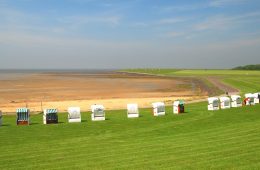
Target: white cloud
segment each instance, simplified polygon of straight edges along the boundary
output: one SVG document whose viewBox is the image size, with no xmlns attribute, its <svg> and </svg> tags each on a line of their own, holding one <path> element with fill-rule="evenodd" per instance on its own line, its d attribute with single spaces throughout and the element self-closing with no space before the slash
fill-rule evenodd
<svg viewBox="0 0 260 170">
<path fill-rule="evenodd" d="M 156 26 L 158 27 L 159 26 L 167 25 L 171 25 L 179 23 L 188 21 L 189 19 L 189 18 L 173 17 L 169 18 L 164 18 L 148 22 L 135 22 L 129 25 L 132 27 L 141 28 L 149 27 L 153 27 L 152 28 Z"/>
<path fill-rule="evenodd" d="M 200 31 L 207 30 L 216 30 L 230 28 L 228 27 L 232 26 L 232 24 L 230 20 L 231 19 L 229 19 L 224 16 L 213 16 L 215 17 L 210 17 L 205 20 L 205 21 L 200 23 L 195 26 L 195 29 Z"/>
<path fill-rule="evenodd" d="M 242 33 L 246 33 L 246 30 L 245 32 L 241 31 L 235 31 L 242 27 L 248 25 L 246 24 L 259 23 L 260 21 L 260 12 L 250 12 L 245 14 L 235 15 L 231 16 L 223 15 L 210 16 L 203 21 L 200 22 L 190 27 L 188 25 L 187 28 L 180 31 L 175 32 L 177 31 L 167 32 L 165 33 L 161 36 L 159 37 L 175 38 L 177 37 L 182 38 L 187 40 L 190 39 L 198 38 L 202 35 L 204 35 L 204 32 L 207 31 L 215 32 L 219 31 L 227 33 L 232 31 L 234 31 L 230 34 L 235 35 L 239 33 L 240 36 Z"/>
<path fill-rule="evenodd" d="M 208 6 L 208 5 L 204 3 L 202 4 L 197 4 L 181 5 L 174 5 L 170 6 L 160 7 L 161 11 L 168 12 L 172 12 L 185 11 L 189 11 L 196 10 L 204 8 L 207 8 Z"/>
<path fill-rule="evenodd" d="M 260 12 L 249 12 L 251 13 L 247 13 L 238 15 L 230 16 L 220 15 L 208 17 L 206 20 L 196 25 L 195 26 L 195 30 L 203 31 L 204 30 L 220 30 L 231 29 L 229 28 L 240 26 L 244 24 L 244 23 L 251 22 L 259 21 L 260 16 Z"/>
<path fill-rule="evenodd" d="M 99 24 L 101 24 L 105 26 L 113 27 L 117 27 L 120 23 L 121 19 L 121 17 L 117 16 L 90 16 L 83 15 L 79 16 L 69 16 L 61 17 L 57 18 L 57 22 L 60 28 L 58 28 L 63 30 L 63 32 L 79 31 L 77 30 L 83 29 L 88 26 Z"/>
<path fill-rule="evenodd" d="M 18 32 L 32 32 L 40 34 L 45 34 L 49 35 L 56 34 L 71 34 L 72 31 L 76 32 L 80 29 L 84 29 L 85 27 L 90 25 L 101 24 L 105 26 L 114 27 L 119 25 L 121 20 L 121 16 L 111 15 L 90 15 L 64 16 L 60 17 L 58 16 L 54 16 L 51 18 L 46 14 L 36 15 L 30 14 L 26 12 L 13 9 L 9 7 L 0 7 L 0 33 L 3 33 L 7 31 Z"/>
<path fill-rule="evenodd" d="M 142 28 L 147 27 L 150 25 L 148 23 L 142 22 L 137 22 L 130 24 L 131 27 Z"/>
<path fill-rule="evenodd" d="M 186 21 L 189 19 L 185 18 L 180 18 L 177 17 L 173 18 L 168 18 L 162 19 L 157 23 L 162 24 L 173 24 Z"/>
<path fill-rule="evenodd" d="M 209 6 L 214 7 L 222 7 L 228 5 L 238 5 L 248 2 L 245 0 L 212 0 L 209 4 Z"/>
<path fill-rule="evenodd" d="M 0 31 L 39 31 L 37 32 L 43 31 L 49 29 L 50 25 L 46 24 L 45 23 L 46 16 L 41 16 L 37 15 L 29 14 L 25 12 L 13 9 L 9 7 L 3 7 L 1 8 L 0 9 Z"/>
<path fill-rule="evenodd" d="M 92 23 L 100 23 L 114 25 L 118 25 L 120 23 L 121 17 L 117 16 L 87 16 L 83 15 L 81 16 L 69 16 L 61 18 L 58 19 L 59 22 L 69 24 L 82 25 Z"/>
<path fill-rule="evenodd" d="M 170 32 L 165 35 L 168 37 L 169 37 L 173 38 L 182 36 L 187 35 L 183 32 Z"/>
<path fill-rule="evenodd" d="M 202 3 L 197 3 L 181 5 L 175 5 L 165 6 L 159 7 L 160 10 L 164 12 L 176 12 L 191 11 L 204 9 L 209 8 L 223 7 L 233 5 L 240 5 L 244 4 L 248 2 L 247 0 L 212 0 Z M 254 0 L 250 0 L 252 1 Z"/>
</svg>

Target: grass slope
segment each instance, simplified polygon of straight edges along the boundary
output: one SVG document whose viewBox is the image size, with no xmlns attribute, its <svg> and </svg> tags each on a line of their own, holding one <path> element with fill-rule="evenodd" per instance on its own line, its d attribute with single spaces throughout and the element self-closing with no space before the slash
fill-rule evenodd
<svg viewBox="0 0 260 170">
<path fill-rule="evenodd" d="M 135 73 L 142 73 L 158 75 L 165 76 L 186 76 L 197 77 L 201 78 L 211 76 L 216 76 L 220 78 L 223 82 L 228 84 L 240 90 L 242 94 L 250 92 L 259 92 L 260 90 L 260 71 L 242 70 L 186 70 L 166 69 L 132 69 L 128 70 L 123 70 L 123 71 Z"/>
<path fill-rule="evenodd" d="M 226 169 L 258 169 L 260 166 L 260 105 L 255 106 L 216 111 L 212 112 L 206 110 L 207 103 L 186 105 L 187 113 L 180 115 L 172 115 L 172 107 L 167 107 L 167 115 L 164 117 L 152 117 L 150 109 L 141 109 L 142 118 L 127 120 L 125 110 L 113 111 L 108 111 L 107 116 L 108 120 L 101 122 L 90 122 L 90 113 L 83 113 L 83 123 L 71 124 L 67 124 L 67 114 L 59 114 L 60 123 L 57 125 L 42 125 L 42 115 L 36 115 L 31 117 L 32 125 L 21 127 L 15 126 L 15 116 L 4 116 L 4 124 L 0 129 L 0 148 L 1 152 L 0 157 L 0 161 L 1 169 L 115 169 Z"/>
</svg>

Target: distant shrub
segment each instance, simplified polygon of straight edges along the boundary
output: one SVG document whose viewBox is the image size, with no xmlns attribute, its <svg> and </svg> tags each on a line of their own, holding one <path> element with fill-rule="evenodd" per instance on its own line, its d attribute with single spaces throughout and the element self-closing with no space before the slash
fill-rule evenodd
<svg viewBox="0 0 260 170">
<path fill-rule="evenodd" d="M 260 70 L 260 64 L 255 64 L 257 65 L 253 65 L 239 66 L 232 69 L 234 70 Z"/>
</svg>

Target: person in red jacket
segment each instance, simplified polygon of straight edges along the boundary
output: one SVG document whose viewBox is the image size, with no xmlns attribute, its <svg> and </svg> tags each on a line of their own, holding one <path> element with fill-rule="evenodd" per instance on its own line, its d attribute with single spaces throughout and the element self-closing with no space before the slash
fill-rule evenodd
<svg viewBox="0 0 260 170">
<path fill-rule="evenodd" d="M 244 101 L 244 105 L 247 105 L 247 100 L 248 102 L 249 98 L 245 98 Z"/>
</svg>

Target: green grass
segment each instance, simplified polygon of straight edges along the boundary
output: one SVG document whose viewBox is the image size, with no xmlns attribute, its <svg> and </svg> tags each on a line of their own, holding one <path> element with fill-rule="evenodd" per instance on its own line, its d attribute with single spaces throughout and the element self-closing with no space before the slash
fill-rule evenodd
<svg viewBox="0 0 260 170">
<path fill-rule="evenodd" d="M 0 161 L 1 169 L 211 169 L 260 169 L 260 105 L 216 111 L 206 111 L 207 103 L 194 104 L 186 105 L 187 114 L 179 115 L 172 115 L 172 107 L 167 107 L 167 115 L 163 117 L 153 117 L 151 114 L 151 109 L 141 109 L 140 113 L 142 117 L 135 119 L 126 119 L 126 110 L 112 111 L 107 111 L 107 120 L 102 122 L 94 122 L 90 121 L 90 113 L 82 113 L 83 123 L 67 124 L 67 114 L 59 114 L 59 119 L 60 123 L 55 125 L 42 125 L 42 115 L 37 115 L 31 116 L 32 125 L 28 126 L 15 126 L 15 116 L 3 116 L 4 125 L 0 129 L 0 148 L 1 152 L 0 157 Z"/>
<path fill-rule="evenodd" d="M 260 76 L 260 71 L 251 71 L 235 70 L 181 70 L 177 72 L 176 71 L 176 75 L 187 75 L 204 76 L 247 76 Z"/>
<path fill-rule="evenodd" d="M 141 73 L 160 75 L 164 75 L 179 76 L 228 76 L 232 75 L 245 76 L 260 76 L 260 71 L 242 70 L 220 70 L 196 69 L 190 69 L 192 70 L 186 69 L 129 69 L 125 70 L 121 70 L 124 72 Z"/>
<path fill-rule="evenodd" d="M 216 76 L 221 79 L 224 83 L 228 84 L 240 90 L 242 95 L 246 93 L 250 93 L 259 92 L 260 90 L 260 71 L 242 70 L 193 70 L 189 70 L 163 69 L 132 69 L 128 70 L 121 70 L 123 71 L 135 73 L 143 73 L 156 75 L 165 76 L 170 76 L 174 77 L 179 76 L 186 76 L 202 78 L 212 76 Z"/>
</svg>

